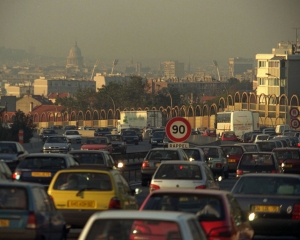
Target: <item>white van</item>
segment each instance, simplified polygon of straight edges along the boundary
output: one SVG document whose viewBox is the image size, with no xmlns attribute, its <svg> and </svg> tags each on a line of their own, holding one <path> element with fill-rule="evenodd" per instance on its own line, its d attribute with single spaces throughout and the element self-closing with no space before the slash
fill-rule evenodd
<svg viewBox="0 0 300 240">
<path fill-rule="evenodd" d="M 278 126 L 277 124 L 275 130 L 276 134 L 281 134 L 284 132 L 282 131 L 290 130 L 290 126 L 287 124 L 279 124 Z"/>
</svg>

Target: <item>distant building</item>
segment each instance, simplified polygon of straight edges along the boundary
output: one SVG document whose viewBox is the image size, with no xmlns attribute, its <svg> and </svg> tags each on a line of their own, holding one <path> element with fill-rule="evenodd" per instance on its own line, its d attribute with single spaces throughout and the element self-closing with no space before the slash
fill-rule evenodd
<svg viewBox="0 0 300 240">
<path fill-rule="evenodd" d="M 167 78 L 183 78 L 185 74 L 184 71 L 184 63 L 181 63 L 177 61 L 166 61 L 164 62 L 163 63 L 163 67 L 164 77 Z"/>
<path fill-rule="evenodd" d="M 51 93 L 48 95 L 48 99 L 53 103 L 55 103 L 57 98 L 66 98 L 71 97 L 71 94 L 68 92 L 60 92 L 62 93 L 57 92 L 55 93 Z"/>
<path fill-rule="evenodd" d="M 254 60 L 250 58 L 242 58 L 238 57 L 234 58 L 229 58 L 228 63 L 228 75 L 230 79 L 231 77 L 239 79 L 240 81 L 245 79 L 241 79 L 241 76 L 246 74 L 245 73 L 249 70 L 253 70 Z"/>
<path fill-rule="evenodd" d="M 75 44 L 71 49 L 67 58 L 67 63 L 66 68 L 76 68 L 80 69 L 83 68 L 84 64 L 83 63 L 83 58 L 81 54 L 81 51 L 77 45 L 77 42 L 75 42 Z"/>
<path fill-rule="evenodd" d="M 128 76 L 124 76 L 126 77 L 119 75 L 103 75 L 100 73 L 96 73 L 96 77 L 95 75 L 94 80 L 96 92 L 98 88 L 102 88 L 102 87 L 107 85 L 111 82 L 114 82 L 119 83 L 128 80 L 128 81 L 132 79 Z"/>
<path fill-rule="evenodd" d="M 4 87 L 5 89 L 5 95 L 8 96 L 12 96 L 21 97 L 26 94 L 32 94 L 33 92 L 33 88 L 32 86 L 16 85 L 11 85 L 8 83 L 6 83 Z"/>
<path fill-rule="evenodd" d="M 39 95 L 26 95 L 22 98 L 16 101 L 16 107 L 19 111 L 20 110 L 26 114 L 32 112 L 33 108 L 44 104 L 48 105 L 52 105 L 52 102 L 47 98 L 43 96 Z"/>
</svg>

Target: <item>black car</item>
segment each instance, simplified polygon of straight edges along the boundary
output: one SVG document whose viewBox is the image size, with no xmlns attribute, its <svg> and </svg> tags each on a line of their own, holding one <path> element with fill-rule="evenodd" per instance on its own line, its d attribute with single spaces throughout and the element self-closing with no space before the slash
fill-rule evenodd
<svg viewBox="0 0 300 240">
<path fill-rule="evenodd" d="M 164 131 L 155 131 L 152 135 L 150 142 L 152 148 L 157 147 L 162 147 L 163 145 L 163 141 L 166 135 L 166 132 Z"/>
<path fill-rule="evenodd" d="M 94 136 L 104 136 L 108 134 L 111 134 L 111 130 L 109 128 L 105 127 L 101 127 L 97 128 L 94 132 Z"/>
<path fill-rule="evenodd" d="M 139 138 L 139 141 L 143 141 L 143 137 L 142 132 L 139 128 L 131 128 L 128 130 L 134 130 L 137 134 Z"/>
<path fill-rule="evenodd" d="M 283 172 L 282 168 L 279 164 L 279 160 L 274 152 L 245 152 L 240 159 L 236 169 L 236 177 L 240 177 L 245 174 L 254 173 L 281 173 Z"/>
<path fill-rule="evenodd" d="M 126 143 L 127 144 L 134 143 L 136 145 L 140 144 L 139 143 L 139 138 L 136 132 L 137 131 L 131 130 L 125 130 L 127 131 L 123 131 L 121 134 L 123 138 L 123 139 Z"/>
<path fill-rule="evenodd" d="M 282 174 L 260 173 L 242 175 L 232 189 L 232 193 L 242 209 L 246 213 L 250 213 L 249 217 L 251 217 L 250 222 L 255 234 L 253 239 L 300 239 L 300 220 L 300 176 L 295 174 Z"/>
<path fill-rule="evenodd" d="M 45 142 L 45 140 L 50 136 L 55 135 L 58 133 L 53 129 L 44 129 L 40 135 L 41 140 L 44 142 Z"/>
</svg>

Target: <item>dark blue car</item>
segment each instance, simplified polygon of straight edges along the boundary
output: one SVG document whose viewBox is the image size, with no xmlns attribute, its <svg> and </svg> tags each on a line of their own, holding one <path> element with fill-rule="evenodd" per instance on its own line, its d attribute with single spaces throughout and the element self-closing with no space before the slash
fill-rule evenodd
<svg viewBox="0 0 300 240">
<path fill-rule="evenodd" d="M 0 239 L 46 239 L 50 240 L 55 239 L 66 239 L 68 232 L 68 228 L 60 212 L 56 209 L 52 200 L 46 192 L 43 185 L 31 183 L 11 182 L 13 181 L 2 180 L 0 183 Z"/>
</svg>

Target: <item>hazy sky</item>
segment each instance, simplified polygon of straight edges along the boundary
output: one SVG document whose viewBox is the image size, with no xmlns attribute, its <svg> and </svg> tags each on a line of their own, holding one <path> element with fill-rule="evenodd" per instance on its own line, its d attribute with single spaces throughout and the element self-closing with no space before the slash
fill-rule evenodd
<svg viewBox="0 0 300 240">
<path fill-rule="evenodd" d="M 294 28 L 300 28 L 300 2 L 299 0 L 42 0 L 0 0 L 0 45 L 9 48 L 16 48 L 28 50 L 30 46 L 35 46 L 37 54 L 63 57 L 67 57 L 71 48 L 76 40 L 84 58 L 105 59 L 132 59 L 137 60 L 150 58 L 187 61 L 190 56 L 191 61 L 214 60 L 226 60 L 230 57 L 238 57 L 255 58 L 256 53 L 271 53 L 271 49 L 281 41 L 296 41 L 296 32 Z"/>
</svg>

